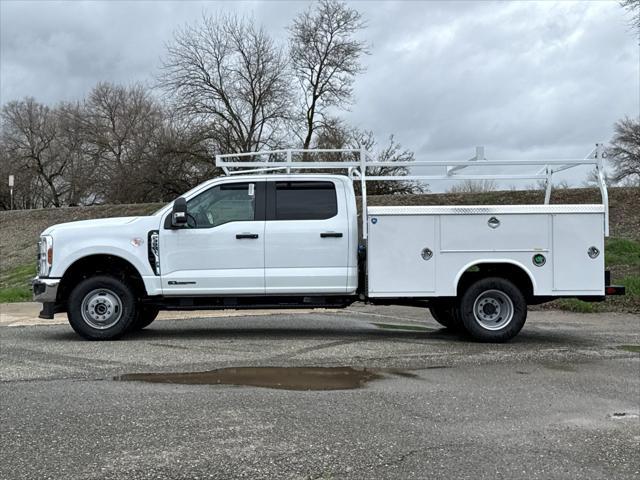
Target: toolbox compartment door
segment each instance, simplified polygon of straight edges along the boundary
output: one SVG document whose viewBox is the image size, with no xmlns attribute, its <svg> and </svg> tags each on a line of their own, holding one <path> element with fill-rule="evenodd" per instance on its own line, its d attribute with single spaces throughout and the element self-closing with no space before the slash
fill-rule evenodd
<svg viewBox="0 0 640 480">
<path fill-rule="evenodd" d="M 435 229 L 436 217 L 425 215 L 381 215 L 369 217 L 367 261 L 368 267 L 368 291 L 370 296 L 384 297 L 401 296 L 419 296 L 435 291 L 435 275 L 437 258 L 436 234 Z M 429 249 L 433 254 L 427 259 L 422 257 L 423 249 Z"/>
<path fill-rule="evenodd" d="M 575 214 L 553 214 L 553 290 L 558 293 L 565 292 L 593 292 L 597 294 L 604 294 L 604 246 L 603 215 L 592 213 L 577 213 Z M 600 253 L 594 258 L 589 257 L 589 250 L 594 246 Z"/>
</svg>

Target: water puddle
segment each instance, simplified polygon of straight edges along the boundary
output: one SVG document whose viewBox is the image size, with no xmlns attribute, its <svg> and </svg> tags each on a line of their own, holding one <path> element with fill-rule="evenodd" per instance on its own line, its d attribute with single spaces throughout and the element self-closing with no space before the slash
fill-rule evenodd
<svg viewBox="0 0 640 480">
<path fill-rule="evenodd" d="M 389 375 L 413 378 L 417 378 L 416 374 L 404 370 L 394 369 L 362 369 L 350 367 L 234 367 L 201 372 L 167 373 L 138 373 L 122 375 L 112 378 L 117 381 L 136 381 L 141 382 L 198 385 L 225 385 L 248 386 L 277 389 L 294 390 L 338 390 L 355 389 L 363 387 L 370 381 L 379 380 Z"/>
<path fill-rule="evenodd" d="M 575 366 L 571 364 L 564 363 L 542 362 L 541 361 L 541 365 L 545 368 L 551 370 L 562 372 L 574 373 L 578 371 Z"/>
<path fill-rule="evenodd" d="M 633 353 L 640 353 L 640 345 L 621 345 L 617 347 L 618 349 L 626 351 Z"/>
<path fill-rule="evenodd" d="M 436 329 L 419 325 L 412 324 L 410 325 L 406 324 L 384 323 L 374 322 L 371 324 L 381 329 L 397 331 L 426 332 L 436 330 Z"/>
</svg>

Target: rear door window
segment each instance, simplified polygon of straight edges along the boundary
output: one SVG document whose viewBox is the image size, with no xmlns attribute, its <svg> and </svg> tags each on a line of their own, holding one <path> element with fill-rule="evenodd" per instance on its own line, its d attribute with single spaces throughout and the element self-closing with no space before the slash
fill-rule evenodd
<svg viewBox="0 0 640 480">
<path fill-rule="evenodd" d="M 335 183 L 324 181 L 278 181 L 275 186 L 275 220 L 324 220 L 336 216 L 338 212 Z"/>
</svg>

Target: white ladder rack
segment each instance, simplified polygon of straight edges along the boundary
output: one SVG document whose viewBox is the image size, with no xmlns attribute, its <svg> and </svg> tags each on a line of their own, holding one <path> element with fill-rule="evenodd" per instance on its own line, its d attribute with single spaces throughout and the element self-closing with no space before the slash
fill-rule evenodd
<svg viewBox="0 0 640 480">
<path fill-rule="evenodd" d="M 604 178 L 604 148 L 602 144 L 597 144 L 583 159 L 560 159 L 534 160 L 528 159 L 506 160 L 485 160 L 483 147 L 476 147 L 476 156 L 466 161 L 380 161 L 365 149 L 287 149 L 216 155 L 216 166 L 222 169 L 226 175 L 269 173 L 296 173 L 302 170 L 342 170 L 348 177 L 361 182 L 362 206 L 363 238 L 367 237 L 367 220 L 366 216 L 367 200 L 366 181 L 422 181 L 445 180 L 542 180 L 546 183 L 544 204 L 549 204 L 551 195 L 553 174 L 580 166 L 594 166 L 605 212 L 604 225 L 605 236 L 609 236 L 609 207 L 607 187 Z M 407 175 L 368 175 L 366 170 L 381 167 L 445 167 L 445 174 L 418 175 L 411 173 Z M 534 173 L 494 174 L 487 173 L 479 174 L 458 173 L 467 167 L 512 167 L 535 166 L 541 167 Z M 316 157 L 320 155 L 346 156 L 354 158 L 341 161 L 309 161 L 308 157 Z"/>
</svg>

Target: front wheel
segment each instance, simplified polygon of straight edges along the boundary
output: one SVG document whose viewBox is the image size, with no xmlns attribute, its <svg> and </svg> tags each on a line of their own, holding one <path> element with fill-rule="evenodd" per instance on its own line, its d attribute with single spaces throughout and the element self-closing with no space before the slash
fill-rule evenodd
<svg viewBox="0 0 640 480">
<path fill-rule="evenodd" d="M 504 342 L 512 338 L 519 333 L 525 323 L 527 314 L 527 305 L 524 296 L 518 287 L 508 280 L 498 277 L 489 277 L 477 281 L 468 287 L 460 299 L 459 309 L 460 319 L 468 333 L 476 340 L 487 342 Z"/>
<path fill-rule="evenodd" d="M 105 274 L 85 279 L 76 286 L 71 293 L 68 300 L 68 320 L 73 329 L 82 337 L 91 340 L 107 340 L 114 339 L 125 333 L 137 316 L 135 297 L 130 287 L 120 279 Z"/>
</svg>

